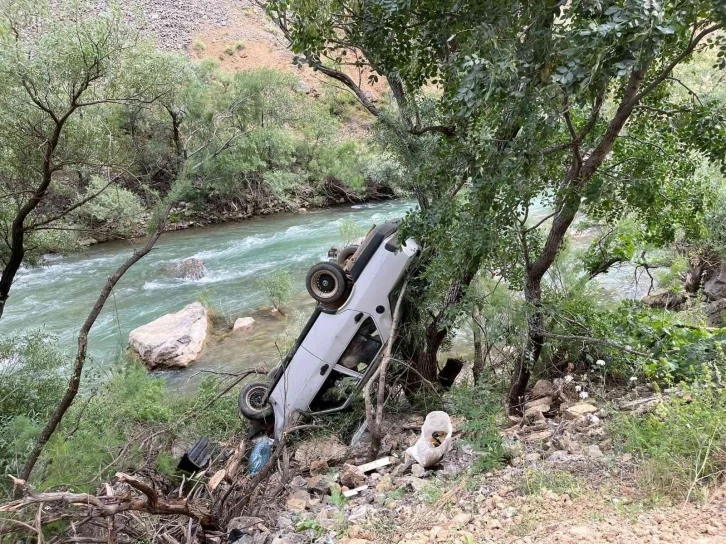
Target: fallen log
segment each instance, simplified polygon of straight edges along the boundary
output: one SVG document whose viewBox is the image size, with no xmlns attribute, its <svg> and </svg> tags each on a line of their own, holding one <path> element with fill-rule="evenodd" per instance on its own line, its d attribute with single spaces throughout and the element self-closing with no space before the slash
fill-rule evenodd
<svg viewBox="0 0 726 544">
<path fill-rule="evenodd" d="M 97 496 L 85 493 L 59 492 L 37 492 L 30 488 L 25 481 L 12 477 L 16 489 L 20 489 L 24 496 L 0 506 L 0 512 L 15 512 L 32 505 L 54 503 L 60 503 L 75 507 L 85 507 L 91 510 L 86 515 L 93 517 L 110 517 L 123 512 L 131 511 L 148 513 L 154 515 L 173 515 L 184 516 L 197 521 L 204 527 L 217 527 L 216 519 L 208 509 L 204 507 L 185 500 L 169 500 L 160 498 L 153 488 L 139 479 L 123 473 L 117 473 L 118 482 L 124 483 L 143 494 L 143 496 L 132 496 L 130 492 L 122 495 L 111 495 Z"/>
</svg>

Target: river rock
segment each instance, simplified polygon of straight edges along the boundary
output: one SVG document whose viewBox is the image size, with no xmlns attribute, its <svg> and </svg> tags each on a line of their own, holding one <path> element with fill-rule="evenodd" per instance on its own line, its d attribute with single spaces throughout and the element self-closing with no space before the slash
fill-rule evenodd
<svg viewBox="0 0 726 544">
<path fill-rule="evenodd" d="M 172 264 L 169 268 L 169 272 L 172 277 L 194 280 L 198 280 L 203 278 L 207 272 L 206 266 L 202 260 L 194 257 L 189 257 L 177 263 Z"/>
<path fill-rule="evenodd" d="M 339 478 L 341 485 L 348 487 L 350 489 L 354 489 L 365 484 L 366 478 L 364 473 L 354 465 L 346 464 L 341 469 Z"/>
<path fill-rule="evenodd" d="M 709 275 L 709 276 L 704 283 L 703 288 L 704 296 L 710 301 L 716 301 L 722 299 L 726 299 L 726 263 L 722 263 L 719 269 Z"/>
<path fill-rule="evenodd" d="M 209 317 L 206 308 L 198 301 L 187 306 L 178 312 L 165 315 L 132 331 L 129 335 L 129 345 L 151 369 L 158 368 L 176 368 L 185 367 L 197 360 L 202 351 L 206 341 L 209 325 Z"/>
<path fill-rule="evenodd" d="M 244 317 L 242 318 L 238 318 L 235 322 L 233 326 L 233 331 L 242 333 L 250 331 L 253 327 L 255 323 L 255 319 L 251 317 Z"/>
<path fill-rule="evenodd" d="M 705 310 L 707 326 L 716 327 L 720 327 L 726 324 L 726 299 L 721 299 L 706 305 Z"/>
<path fill-rule="evenodd" d="M 581 402 L 567 408 L 564 414 L 565 419 L 572 420 L 576 420 L 580 417 L 589 414 L 593 414 L 597 412 L 598 408 L 591 404 Z"/>
<path fill-rule="evenodd" d="M 641 300 L 645 305 L 651 308 L 656 308 L 672 310 L 681 310 L 687 299 L 686 295 L 683 293 L 677 293 L 667 290 L 659 290 L 651 295 L 644 296 Z"/>
<path fill-rule="evenodd" d="M 547 396 L 551 397 L 554 395 L 555 391 L 553 384 L 550 380 L 542 379 L 537 381 L 532 390 L 530 396 L 531 400 L 539 399 Z"/>
</svg>

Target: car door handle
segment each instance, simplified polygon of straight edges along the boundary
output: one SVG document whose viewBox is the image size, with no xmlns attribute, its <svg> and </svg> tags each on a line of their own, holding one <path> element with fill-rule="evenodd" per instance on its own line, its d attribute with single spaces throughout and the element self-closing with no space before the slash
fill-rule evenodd
<svg viewBox="0 0 726 544">
<path fill-rule="evenodd" d="M 326 364 L 322 366 L 320 370 L 320 374 L 321 376 L 326 374 L 329 368 L 329 366 L 330 365 Z"/>
</svg>

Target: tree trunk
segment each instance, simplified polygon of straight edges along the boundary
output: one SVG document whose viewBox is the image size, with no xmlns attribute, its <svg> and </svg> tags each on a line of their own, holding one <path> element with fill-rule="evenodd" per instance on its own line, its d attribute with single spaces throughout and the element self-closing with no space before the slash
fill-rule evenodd
<svg viewBox="0 0 726 544">
<path fill-rule="evenodd" d="M 153 234 L 151 234 L 145 246 L 140 250 L 133 253 L 116 271 L 108 280 L 82 327 L 78 336 L 78 349 L 68 386 L 64 395 L 46 424 L 27 460 L 19 477 L 21 481 L 27 482 L 46 444 L 53 434 L 77 395 L 87 354 L 88 340 L 89 333 L 115 286 L 128 269 L 149 253 L 165 228 L 167 218 L 173 204 L 169 202 Z M 16 487 L 16 494 L 22 494 L 22 488 Z"/>
<path fill-rule="evenodd" d="M 474 385 L 478 385 L 484 366 L 484 359 L 482 347 L 482 333 L 480 325 L 481 323 L 481 314 L 478 306 L 474 305 L 472 312 L 472 330 L 474 346 L 474 354 L 473 373 Z"/>
<path fill-rule="evenodd" d="M 532 365 L 539 359 L 544 342 L 543 329 L 544 319 L 541 304 L 541 277 L 532 277 L 528 275 L 525 287 L 525 299 L 532 309 L 528 321 L 528 327 L 526 344 L 518 359 L 513 373 L 508 396 L 508 409 L 511 414 L 521 414 L 526 390 L 530 378 Z"/>
</svg>

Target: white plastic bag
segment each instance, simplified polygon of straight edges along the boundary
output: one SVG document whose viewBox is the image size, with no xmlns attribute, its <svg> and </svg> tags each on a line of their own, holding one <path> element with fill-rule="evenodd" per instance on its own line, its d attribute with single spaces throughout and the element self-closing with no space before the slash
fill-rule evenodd
<svg viewBox="0 0 726 544">
<path fill-rule="evenodd" d="M 449 415 L 445 412 L 441 411 L 435 411 L 428 414 L 421 429 L 421 435 L 415 444 L 406 450 L 406 453 L 410 455 L 420 464 L 425 468 L 429 468 L 439 462 L 450 449 L 452 440 L 453 428 Z"/>
</svg>

